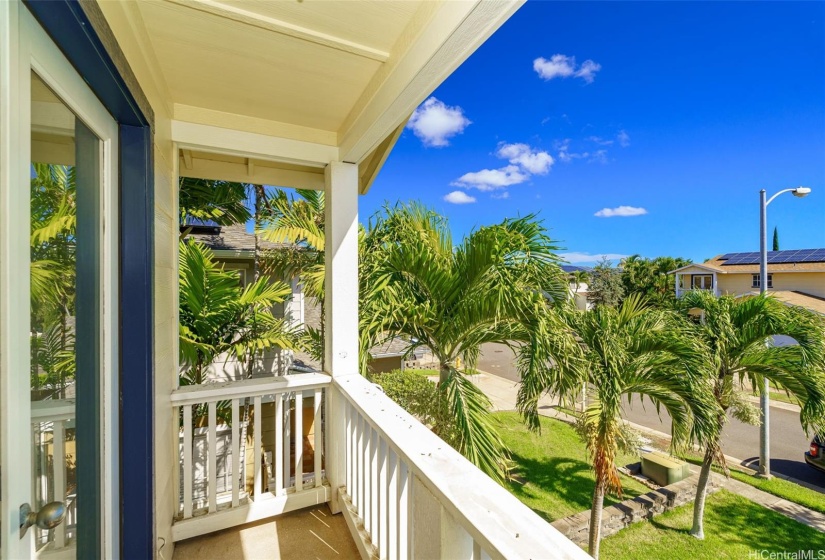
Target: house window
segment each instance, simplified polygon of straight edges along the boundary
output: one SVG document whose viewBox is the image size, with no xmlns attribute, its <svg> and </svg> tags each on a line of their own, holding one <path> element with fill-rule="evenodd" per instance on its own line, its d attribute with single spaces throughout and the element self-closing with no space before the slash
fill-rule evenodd
<svg viewBox="0 0 825 560">
<path fill-rule="evenodd" d="M 760 288 L 760 274 L 752 274 L 752 288 Z M 767 288 L 773 288 L 772 281 L 772 274 L 767 274 Z"/>
<path fill-rule="evenodd" d="M 224 270 L 228 272 L 234 272 L 238 274 L 239 284 L 244 289 L 249 282 L 247 277 L 248 269 L 245 264 L 235 263 L 224 263 Z"/>
<path fill-rule="evenodd" d="M 707 290 L 713 290 L 713 275 L 692 275 L 692 289 Z"/>
</svg>

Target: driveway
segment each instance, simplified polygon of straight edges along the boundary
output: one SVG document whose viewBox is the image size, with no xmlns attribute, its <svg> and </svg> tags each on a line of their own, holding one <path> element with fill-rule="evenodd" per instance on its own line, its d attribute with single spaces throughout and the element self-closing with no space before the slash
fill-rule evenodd
<svg viewBox="0 0 825 560">
<path fill-rule="evenodd" d="M 798 413 L 771 407 L 771 466 L 774 471 L 814 485 L 825 490 L 825 474 L 810 467 L 804 462 L 803 453 L 808 449 L 810 438 L 806 436 L 800 425 Z M 732 418 L 725 427 L 723 435 L 723 449 L 726 454 L 743 460 L 747 466 L 751 461 L 758 461 L 759 447 L 759 427 L 744 424 Z M 482 346 L 478 368 L 483 371 L 513 381 L 519 381 L 513 353 L 507 346 L 500 344 L 487 344 Z M 631 422 L 667 433 L 670 433 L 670 421 L 664 412 L 662 420 L 658 416 L 654 407 L 648 400 L 643 404 L 635 397 L 632 402 L 625 407 L 625 418 Z M 756 467 L 755 463 L 748 466 Z"/>
</svg>

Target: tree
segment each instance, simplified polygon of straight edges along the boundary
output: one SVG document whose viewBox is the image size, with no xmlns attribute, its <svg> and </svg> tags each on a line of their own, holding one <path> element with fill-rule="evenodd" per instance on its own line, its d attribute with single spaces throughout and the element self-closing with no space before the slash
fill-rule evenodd
<svg viewBox="0 0 825 560">
<path fill-rule="evenodd" d="M 804 429 L 822 430 L 825 425 L 825 322 L 811 311 L 798 307 L 790 307 L 767 295 L 750 296 L 739 298 L 728 295 L 717 297 L 708 292 L 698 290 L 687 293 L 680 301 L 681 310 L 687 315 L 692 309 L 701 311 L 701 320 L 694 327 L 696 340 L 701 340 L 706 348 L 707 372 L 719 409 L 716 433 L 707 442 L 698 483 L 691 534 L 698 538 L 704 538 L 703 516 L 707 485 L 712 465 L 716 460 L 724 466 L 724 455 L 721 445 L 722 432 L 728 413 L 745 422 L 759 424 L 758 410 L 741 397 L 740 391 L 748 384 L 754 388 L 763 388 L 765 378 L 798 399 L 802 406 L 800 420 Z M 768 342 L 776 334 L 792 337 L 798 343 L 790 346 L 774 346 Z"/>
<path fill-rule="evenodd" d="M 775 251 L 779 251 L 780 249 L 778 231 L 777 227 L 774 228 L 773 237 L 772 250 Z"/>
<path fill-rule="evenodd" d="M 580 337 L 585 367 L 563 375 L 563 371 L 545 381 L 526 380 L 523 386 L 531 388 L 534 394 L 544 390 L 563 397 L 579 388 L 569 382 L 583 372 L 589 388 L 588 405 L 580 416 L 577 426 L 595 470 L 595 480 L 590 521 L 589 554 L 598 559 L 604 495 L 607 491 L 621 495 L 622 489 L 615 462 L 618 450 L 633 451 L 639 446 L 622 417 L 622 401 L 634 395 L 650 399 L 657 409 L 664 408 L 672 418 L 673 448 L 680 449 L 695 439 L 703 439 L 715 430 L 712 426 L 716 419 L 716 408 L 705 377 L 695 366 L 702 363 L 701 346 L 692 343 L 673 314 L 648 307 L 641 296 L 633 293 L 617 308 L 601 304 L 586 313 L 566 313 L 565 317 L 573 331 Z M 520 400 L 518 408 L 532 426 L 537 426 L 536 399 Z"/>
<path fill-rule="evenodd" d="M 643 295 L 653 305 L 659 307 L 672 307 L 676 298 L 672 277 L 667 274 L 673 270 L 691 264 L 690 260 L 675 257 L 661 256 L 653 259 L 643 258 L 638 255 L 633 255 L 622 260 L 621 266 L 622 270 L 621 276 L 625 294 L 629 295 L 635 293 Z"/>
<path fill-rule="evenodd" d="M 569 278 L 570 282 L 575 284 L 574 293 L 578 293 L 580 286 L 589 282 L 589 273 L 585 270 L 576 270 L 570 273 Z"/>
<path fill-rule="evenodd" d="M 283 301 L 292 292 L 284 282 L 271 282 L 266 278 L 261 278 L 242 288 L 235 273 L 224 271 L 222 266 L 214 261 L 212 252 L 201 243 L 181 241 L 179 245 L 180 359 L 185 368 L 180 375 L 181 385 L 202 384 L 205 380 L 205 369 L 222 353 L 233 352 L 242 363 L 251 355 L 274 347 L 296 349 L 295 339 L 285 325 L 284 321 L 273 316 L 271 310 L 272 305 Z"/>
<path fill-rule="evenodd" d="M 58 390 L 60 398 L 65 398 L 65 386 L 74 376 L 74 334 L 69 320 L 74 314 L 76 275 L 76 184 L 74 167 L 39 163 L 33 163 L 34 175 L 31 180 L 31 214 L 30 257 L 32 330 L 31 345 L 31 367 L 32 387 L 39 388 L 43 385 Z"/>
<path fill-rule="evenodd" d="M 465 376 L 475 369 L 481 345 L 488 342 L 506 343 L 520 352 L 519 369 L 523 372 L 540 366 L 528 355 L 533 341 L 543 336 L 547 355 L 554 353 L 561 355 L 575 351 L 576 341 L 563 330 L 549 326 L 556 314 L 549 313 L 549 298 L 561 304 L 567 301 L 568 284 L 555 253 L 556 247 L 534 216 L 508 220 L 496 225 L 479 228 L 454 246 L 446 218 L 417 204 L 386 208 L 372 219 L 366 232 L 362 233 L 360 274 L 362 347 L 369 347 L 383 337 L 405 335 L 411 342 L 410 352 L 420 346 L 428 346 L 439 365 L 438 397 L 445 399 L 456 425 L 458 450 L 489 475 L 500 480 L 506 475 L 506 454 L 489 412 L 489 399 Z"/>
<path fill-rule="evenodd" d="M 221 226 L 244 224 L 251 219 L 252 215 L 246 203 L 248 196 L 249 185 L 243 183 L 182 177 L 179 181 L 179 192 L 180 226 L 188 226 L 193 220 L 202 221 L 211 221 Z M 180 237 L 184 239 L 192 228 L 182 231 Z"/>
<path fill-rule="evenodd" d="M 315 299 L 321 305 L 321 323 L 319 331 L 308 327 L 305 333 L 305 341 L 311 355 L 324 365 L 324 311 L 325 241 L 324 192 L 296 188 L 297 197 L 279 190 L 266 202 L 266 211 L 256 232 L 269 242 L 285 244 L 281 248 L 265 251 L 262 266 L 264 271 L 271 275 L 282 274 L 300 279 L 305 294 Z"/>
<path fill-rule="evenodd" d="M 605 256 L 590 272 L 589 294 L 588 299 L 595 305 L 605 305 L 613 307 L 617 306 L 624 295 L 624 290 L 620 271 L 613 267 L 609 260 Z"/>
</svg>

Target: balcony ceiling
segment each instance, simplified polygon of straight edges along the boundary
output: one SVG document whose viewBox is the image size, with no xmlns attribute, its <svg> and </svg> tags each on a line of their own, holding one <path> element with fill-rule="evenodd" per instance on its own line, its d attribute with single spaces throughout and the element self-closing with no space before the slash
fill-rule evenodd
<svg viewBox="0 0 825 560">
<path fill-rule="evenodd" d="M 303 1 L 261 2 L 217 2 L 196 0 L 192 1 L 148 1 L 137 4 L 162 75 L 174 103 L 248 116 L 326 131 L 337 132 L 371 79 L 388 56 L 395 43 L 421 6 L 419 1 L 368 2 Z"/>
<path fill-rule="evenodd" d="M 141 0 L 130 2 L 98 2 L 120 43 L 139 56 L 143 69 L 151 77 L 154 105 L 161 101 L 172 121 L 172 136 L 183 150 L 211 151 L 205 142 L 195 141 L 207 136 L 238 146 L 237 150 L 218 146 L 214 152 L 319 167 L 335 159 L 359 164 L 364 191 L 378 171 L 410 114 L 443 80 L 517 10 L 524 0 L 481 1 L 477 0 L 287 0 L 266 2 L 257 0 Z M 282 151 L 289 154 L 279 160 L 273 148 L 246 149 L 267 144 L 268 137 L 298 141 Z M 227 129 L 250 134 L 246 147 L 214 131 Z M 213 127 L 208 131 L 191 125 Z"/>
</svg>

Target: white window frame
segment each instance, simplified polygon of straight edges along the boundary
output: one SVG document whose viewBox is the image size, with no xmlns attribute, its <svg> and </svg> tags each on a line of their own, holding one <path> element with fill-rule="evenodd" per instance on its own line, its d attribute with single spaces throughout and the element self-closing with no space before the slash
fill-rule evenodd
<svg viewBox="0 0 825 560">
<path fill-rule="evenodd" d="M 691 277 L 691 284 L 690 282 L 691 289 L 698 289 L 712 291 L 714 288 L 714 280 L 712 274 L 692 274 Z M 698 277 L 704 280 L 700 283 L 703 285 L 699 287 L 696 286 L 695 281 Z M 704 281 L 710 279 L 710 286 L 706 286 L 706 282 Z"/>
</svg>

